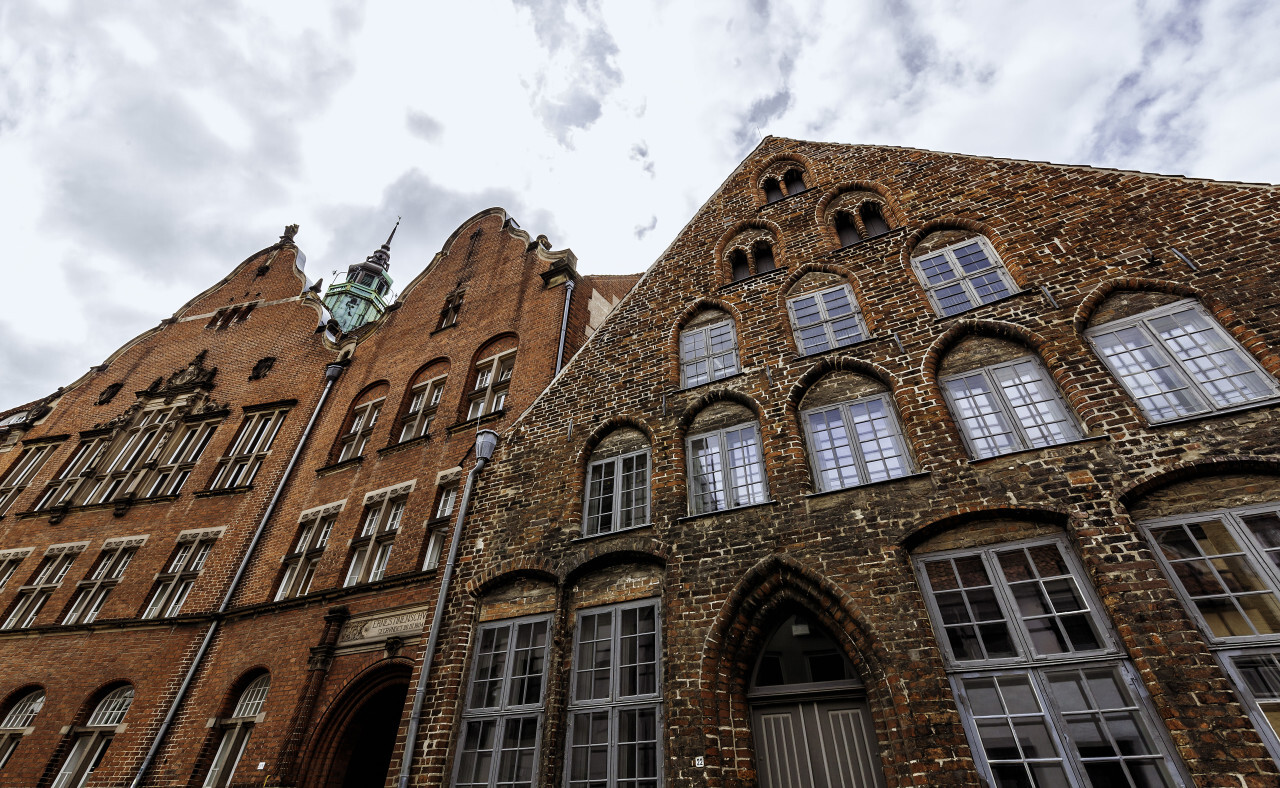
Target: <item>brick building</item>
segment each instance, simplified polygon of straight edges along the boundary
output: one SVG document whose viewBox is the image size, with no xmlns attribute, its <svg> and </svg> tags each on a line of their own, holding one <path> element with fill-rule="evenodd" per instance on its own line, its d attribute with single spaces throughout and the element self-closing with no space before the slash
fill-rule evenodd
<svg viewBox="0 0 1280 788">
<path fill-rule="evenodd" d="M 410 785 L 718 786 L 1091 785 L 1267 786 L 1280 782 L 1280 354 L 1277 188 L 900 149 L 766 139 L 727 179 L 640 280 L 579 277 L 571 261 L 487 211 L 463 225 L 419 279 L 375 321 L 341 334 L 291 263 L 296 249 L 287 237 L 66 391 L 15 411 L 0 494 L 1 579 L 0 692 L 0 785 L 78 785 L 73 763 L 111 744 L 87 785 L 127 784 L 154 748 L 142 785 L 395 785 L 403 762 Z M 140 472 L 83 459 L 100 441 L 139 446 L 155 422 L 213 432 L 185 490 L 132 495 Z M 119 494 L 74 493 L 71 506 L 48 505 L 73 477 Z M 177 479 L 187 467 L 163 452 L 142 480 Z M 242 436 L 280 423 L 272 450 L 241 451 Z M 223 475 L 257 463 L 252 485 L 219 483 Z M 140 404 L 131 411 L 106 391 L 118 379 Z M 193 679 L 163 736 L 159 730 L 185 676 Z M 488 426 L 499 434 L 491 461 L 475 437 Z M 181 412 L 148 422 L 157 400 Z"/>
</svg>

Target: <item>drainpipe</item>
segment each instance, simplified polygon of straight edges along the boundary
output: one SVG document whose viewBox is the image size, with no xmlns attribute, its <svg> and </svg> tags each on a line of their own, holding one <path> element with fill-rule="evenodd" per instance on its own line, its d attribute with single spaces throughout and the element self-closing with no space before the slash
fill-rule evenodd
<svg viewBox="0 0 1280 788">
<path fill-rule="evenodd" d="M 562 366 L 570 308 L 571 297 L 575 286 L 575 282 L 572 278 L 566 279 L 565 290 L 566 294 L 559 338 L 559 344 L 554 374 L 558 374 Z"/>
<path fill-rule="evenodd" d="M 306 426 L 246 550 L 182 683 L 168 710 L 166 715 L 129 788 L 139 788 L 146 773 L 160 749 L 182 702 L 195 678 L 216 634 L 222 616 L 229 607 L 234 596 L 279 501 L 333 386 L 344 370 L 344 364 L 328 364 L 325 369 L 325 386 Z"/>
<path fill-rule="evenodd" d="M 496 431 L 482 430 L 476 434 L 476 464 L 469 473 L 452 534 L 449 553 L 447 558 L 428 637 L 407 731 L 398 781 L 398 788 L 407 788 L 422 715 L 422 709 L 433 660 L 433 655 L 437 645 L 454 568 L 459 550 L 459 542 L 476 478 L 492 456 L 498 437 Z"/>
</svg>

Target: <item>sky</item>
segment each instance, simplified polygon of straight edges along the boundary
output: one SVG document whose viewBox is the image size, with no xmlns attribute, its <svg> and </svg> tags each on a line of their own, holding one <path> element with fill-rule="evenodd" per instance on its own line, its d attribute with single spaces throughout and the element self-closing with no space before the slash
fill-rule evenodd
<svg viewBox="0 0 1280 788">
<path fill-rule="evenodd" d="M 35 399 L 73 381 L 135 335 L 157 324 L 296 222 L 310 278 L 325 278 L 370 254 L 403 216 L 392 250 L 392 274 L 401 286 L 420 273 L 458 224 L 484 208 L 501 205 L 529 232 L 575 251 L 582 273 L 631 273 L 646 269 L 763 135 L 898 146 L 1253 182 L 1279 183 L 1280 3 L 1258 0 L 1209 2 L 801 1 L 469 0 L 465 2 L 365 2 L 0 0 L 0 267 L 10 295 L 0 313 L 0 410 Z"/>
</svg>

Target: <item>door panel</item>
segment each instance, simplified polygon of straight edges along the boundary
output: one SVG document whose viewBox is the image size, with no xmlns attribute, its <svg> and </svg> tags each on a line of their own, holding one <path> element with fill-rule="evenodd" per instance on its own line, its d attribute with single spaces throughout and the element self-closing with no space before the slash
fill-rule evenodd
<svg viewBox="0 0 1280 788">
<path fill-rule="evenodd" d="M 758 776 L 761 788 L 883 788 L 884 780 L 869 711 L 864 701 L 843 699 L 810 701 L 767 706 L 755 709 L 753 714 Z"/>
</svg>

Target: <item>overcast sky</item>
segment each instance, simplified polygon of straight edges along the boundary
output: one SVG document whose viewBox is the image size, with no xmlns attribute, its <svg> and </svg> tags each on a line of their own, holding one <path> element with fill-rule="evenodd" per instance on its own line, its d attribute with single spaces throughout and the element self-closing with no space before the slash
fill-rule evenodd
<svg viewBox="0 0 1280 788">
<path fill-rule="evenodd" d="M 853 2 L 676 2 L 513 0 L 486 2 L 129 2 L 0 0 L 0 233 L 8 295 L 0 312 L 0 410 L 40 396 L 75 379 L 130 338 L 161 320 L 296 221 L 310 278 L 325 277 L 372 252 L 401 215 L 390 271 L 402 285 L 423 269 L 456 225 L 486 206 L 503 205 L 532 235 L 547 234 L 554 248 L 572 247 L 587 274 L 644 270 L 763 134 L 853 143 L 872 143 L 1257 182 L 1279 183 L 1280 2 Z"/>
</svg>

